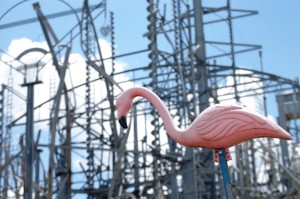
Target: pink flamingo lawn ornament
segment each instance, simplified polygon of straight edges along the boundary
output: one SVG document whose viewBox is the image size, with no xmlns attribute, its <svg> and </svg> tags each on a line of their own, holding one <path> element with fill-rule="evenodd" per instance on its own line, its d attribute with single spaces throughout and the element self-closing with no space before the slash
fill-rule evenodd
<svg viewBox="0 0 300 199">
<path fill-rule="evenodd" d="M 215 160 L 217 160 L 217 156 L 219 155 L 220 164 L 223 176 L 224 184 L 227 198 L 232 198 L 232 194 L 231 187 L 228 191 L 227 189 L 230 184 L 230 178 L 228 170 L 227 161 L 230 157 L 228 148 L 248 140 L 262 137 L 277 138 L 291 140 L 291 136 L 279 126 L 260 114 L 249 111 L 241 106 L 233 105 L 214 105 L 204 110 L 194 121 L 191 125 L 184 130 L 178 128 L 174 123 L 170 114 L 160 98 L 153 92 L 143 87 L 135 87 L 127 90 L 119 96 L 116 102 L 116 106 L 118 115 L 118 119 L 121 126 L 126 129 L 127 127 L 126 117 L 131 108 L 134 98 L 140 96 L 145 98 L 152 103 L 157 110 L 162 119 L 167 132 L 174 140 L 182 145 L 190 147 L 202 147 L 215 149 Z"/>
</svg>

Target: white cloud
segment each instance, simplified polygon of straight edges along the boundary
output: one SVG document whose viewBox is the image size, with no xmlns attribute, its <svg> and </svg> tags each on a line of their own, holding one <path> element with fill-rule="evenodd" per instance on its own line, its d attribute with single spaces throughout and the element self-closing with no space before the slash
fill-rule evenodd
<svg viewBox="0 0 300 199">
<path fill-rule="evenodd" d="M 254 94 L 254 92 L 261 93 L 262 93 L 262 83 L 260 82 L 256 82 L 259 80 L 251 75 L 254 74 L 250 71 L 244 70 L 240 69 L 242 70 L 236 70 L 236 74 L 239 75 L 245 75 L 240 77 L 236 77 L 237 85 L 236 89 L 237 89 L 239 97 L 241 97 L 240 99 L 240 103 L 238 104 L 245 106 L 249 109 L 260 113 L 263 114 L 264 110 L 263 103 L 263 99 L 262 95 L 258 95 L 246 97 L 241 96 L 241 92 L 246 91 L 247 89 L 248 93 L 250 93 Z M 227 76 L 226 79 L 225 83 L 224 88 L 218 89 L 217 94 L 218 92 L 219 100 L 220 100 L 222 104 L 235 104 L 237 103 L 234 95 L 234 81 L 233 76 Z"/>
<path fill-rule="evenodd" d="M 35 106 L 44 102 L 54 96 L 59 82 L 59 78 L 56 70 L 52 63 L 50 53 L 42 59 L 47 63 L 42 70 L 40 76 L 43 83 L 35 86 Z M 77 53 L 71 53 L 69 59 L 69 64 L 65 79 L 66 84 L 68 89 L 85 83 L 86 79 L 86 65 L 85 58 L 81 55 Z M 27 38 L 12 40 L 8 48 L 7 54 L 1 54 L 1 60 L 16 67 L 20 67 L 21 66 L 20 62 L 15 61 L 13 57 L 16 57 L 25 50 L 36 47 L 48 49 L 46 42 L 34 42 Z M 0 72 L 1 82 L 6 84 L 11 70 L 11 75 L 14 80 L 13 83 L 13 88 L 25 96 L 27 95 L 27 88 L 19 86 L 23 83 L 24 76 L 18 72 L 9 68 L 6 64 L 0 62 L 1 71 Z M 100 105 L 101 107 L 106 108 L 110 106 L 105 99 L 107 95 L 106 87 L 103 79 L 91 84 L 93 96 L 93 102 L 97 103 L 101 101 L 106 101 Z M 76 97 L 73 99 L 71 93 L 72 105 L 78 105 L 76 111 L 85 111 L 85 85 L 75 90 Z M 15 119 L 26 112 L 26 102 L 17 98 L 14 94 L 13 96 L 13 116 Z M 49 118 L 51 108 L 50 104 L 47 104 L 35 111 L 35 120 Z M 49 122 L 35 124 L 35 132 L 39 129 L 43 129 L 42 135 L 43 143 L 49 143 L 49 136 L 45 136 L 49 130 Z M 111 56 L 110 42 L 100 39 L 99 41 L 104 58 Z M 34 62 L 38 56 L 41 56 L 41 53 L 31 53 L 22 59 L 23 62 Z M 82 157 L 78 156 L 71 161 L 77 164 L 74 169 L 80 170 L 78 163 L 82 162 L 83 166 L 86 166 L 86 159 Z M 123 71 L 127 64 L 117 61 L 115 63 L 116 72 Z M 20 134 L 24 133 L 24 130 L 18 130 L 18 133 L 14 133 L 13 143 L 12 144 L 18 147 L 18 141 Z M 112 67 L 111 60 L 104 61 L 107 74 L 112 73 Z M 84 142 L 87 137 L 85 131 L 71 141 L 77 141 Z M 91 80 L 99 78 L 99 73 L 92 69 Z M 124 75 L 117 75 L 118 81 L 126 81 L 130 80 Z M 72 136 L 83 130 L 79 128 L 76 129 L 72 129 Z M 97 131 L 101 128 L 99 124 L 93 125 Z M 123 85 L 128 87 L 133 85 L 133 83 L 129 82 Z M 64 108 L 64 100 L 62 96 L 61 103 L 61 108 Z M 104 116 L 109 118 L 109 111 L 105 111 Z M 82 155 L 86 157 L 86 150 L 81 150 Z M 107 133 L 110 133 L 110 126 L 106 126 Z M 115 87 L 116 94 L 120 93 L 119 89 Z M 42 161 L 47 161 L 48 157 L 44 157 Z M 65 60 L 59 60 L 61 64 Z M 63 111 L 59 114 L 65 114 Z M 23 122 L 25 122 L 25 118 L 24 116 Z"/>
</svg>

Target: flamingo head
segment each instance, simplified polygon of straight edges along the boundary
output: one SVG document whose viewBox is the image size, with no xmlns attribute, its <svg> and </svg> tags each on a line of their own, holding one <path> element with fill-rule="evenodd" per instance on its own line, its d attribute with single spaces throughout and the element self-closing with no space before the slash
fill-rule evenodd
<svg viewBox="0 0 300 199">
<path fill-rule="evenodd" d="M 127 119 L 127 115 L 130 110 L 132 105 L 133 99 L 131 96 L 126 93 L 122 93 L 117 99 L 116 101 L 117 117 L 120 124 L 124 129 L 127 129 L 128 127 L 126 117 Z"/>
</svg>

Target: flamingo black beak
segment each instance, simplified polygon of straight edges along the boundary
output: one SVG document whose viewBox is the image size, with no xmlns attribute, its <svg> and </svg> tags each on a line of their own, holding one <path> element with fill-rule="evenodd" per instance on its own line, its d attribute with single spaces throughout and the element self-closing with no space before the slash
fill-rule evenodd
<svg viewBox="0 0 300 199">
<path fill-rule="evenodd" d="M 119 120 L 120 125 L 125 129 L 129 128 L 128 127 L 126 119 L 126 117 L 122 116 Z"/>
</svg>

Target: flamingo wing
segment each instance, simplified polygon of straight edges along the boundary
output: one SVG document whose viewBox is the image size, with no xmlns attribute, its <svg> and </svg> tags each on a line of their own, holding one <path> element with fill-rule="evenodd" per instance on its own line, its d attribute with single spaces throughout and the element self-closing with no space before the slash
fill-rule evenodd
<svg viewBox="0 0 300 199">
<path fill-rule="evenodd" d="M 204 110 L 195 121 L 195 130 L 198 135 L 203 139 L 214 142 L 216 146 L 221 142 L 223 147 L 226 142 L 229 147 L 244 141 L 260 137 L 276 137 L 276 133 L 278 133 L 278 129 L 275 124 L 273 124 L 265 117 L 253 112 L 251 112 L 240 106 L 233 106 L 215 105 Z"/>
</svg>

